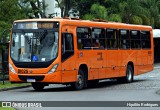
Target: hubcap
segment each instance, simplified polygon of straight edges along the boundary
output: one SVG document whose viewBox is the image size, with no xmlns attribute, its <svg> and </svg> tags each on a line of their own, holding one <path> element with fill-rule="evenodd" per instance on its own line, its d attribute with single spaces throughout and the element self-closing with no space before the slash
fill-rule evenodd
<svg viewBox="0 0 160 110">
<path fill-rule="evenodd" d="M 78 75 L 78 79 L 77 84 L 79 87 L 82 86 L 83 81 L 81 80 L 83 80 L 81 75 Z"/>
</svg>

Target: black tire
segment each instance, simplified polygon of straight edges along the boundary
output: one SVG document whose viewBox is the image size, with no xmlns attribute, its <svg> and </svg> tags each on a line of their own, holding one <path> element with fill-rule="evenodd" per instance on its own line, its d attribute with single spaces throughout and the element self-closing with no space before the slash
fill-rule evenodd
<svg viewBox="0 0 160 110">
<path fill-rule="evenodd" d="M 134 77 L 133 69 L 131 65 L 128 65 L 126 71 L 126 76 L 124 77 L 117 78 L 117 81 L 120 83 L 129 83 L 133 82 L 133 75 Z"/>
<path fill-rule="evenodd" d="M 32 87 L 37 91 L 40 91 L 44 89 L 45 85 L 41 83 L 36 83 L 38 82 L 34 83 L 36 82 L 32 83 Z"/>
<path fill-rule="evenodd" d="M 85 80 L 84 72 L 81 70 L 79 70 L 78 73 L 77 81 L 73 83 L 71 83 L 71 86 L 76 90 L 82 90 L 85 86 L 86 81 Z"/>
<path fill-rule="evenodd" d="M 133 77 L 134 73 L 133 75 L 133 69 L 131 65 L 128 65 L 126 71 L 126 76 L 125 81 L 126 83 L 130 83 L 133 82 Z"/>
</svg>

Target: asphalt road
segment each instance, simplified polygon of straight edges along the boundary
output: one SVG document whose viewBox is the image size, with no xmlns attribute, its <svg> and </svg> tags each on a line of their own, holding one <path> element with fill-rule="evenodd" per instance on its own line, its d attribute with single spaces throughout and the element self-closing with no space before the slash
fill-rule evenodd
<svg viewBox="0 0 160 110">
<path fill-rule="evenodd" d="M 133 82 L 129 84 L 119 84 L 114 80 L 104 80 L 100 82 L 97 86 L 91 86 L 91 85 L 86 89 L 80 91 L 76 91 L 72 90 L 72 88 L 64 86 L 65 85 L 51 85 L 45 88 L 45 90 L 40 92 L 34 91 L 32 87 L 25 88 L 6 91 L 1 91 L 0 94 L 0 101 L 160 101 L 160 65 L 155 65 L 155 67 L 154 71 L 142 75 L 136 76 L 134 78 L 134 82 Z M 48 108 L 50 107 L 44 109 L 48 109 L 53 110 L 53 109 L 58 110 L 72 110 L 70 109 L 84 110 L 113 110 L 160 110 L 160 106 L 159 108 L 156 107 L 152 108 L 146 107 L 148 108 L 140 107 L 133 108 L 127 107 L 88 107 L 90 108 L 84 107 L 60 107 Z M 16 108 L 19 110 L 27 110 L 30 108 Z M 37 108 L 37 110 L 40 110 L 40 108 Z M 36 108 L 32 108 L 33 110 Z M 41 108 L 42 110 L 45 108 Z"/>
</svg>

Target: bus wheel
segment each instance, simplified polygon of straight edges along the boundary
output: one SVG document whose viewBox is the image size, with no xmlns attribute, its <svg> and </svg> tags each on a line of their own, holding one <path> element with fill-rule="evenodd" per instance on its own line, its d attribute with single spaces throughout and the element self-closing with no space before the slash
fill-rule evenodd
<svg viewBox="0 0 160 110">
<path fill-rule="evenodd" d="M 126 75 L 125 82 L 130 83 L 133 81 L 133 70 L 131 66 L 132 65 L 128 65 L 126 71 Z"/>
<path fill-rule="evenodd" d="M 81 70 L 78 71 L 77 81 L 71 84 L 71 85 L 74 89 L 79 90 L 83 89 L 85 86 L 85 81 L 84 72 Z"/>
<path fill-rule="evenodd" d="M 133 80 L 133 70 L 131 66 L 132 65 L 128 65 L 126 71 L 126 76 L 125 77 L 121 77 L 117 78 L 118 83 L 131 83 Z"/>
<path fill-rule="evenodd" d="M 41 83 L 36 83 L 38 82 L 34 83 L 36 82 L 32 83 L 32 87 L 37 91 L 40 91 L 44 89 L 45 85 Z"/>
</svg>

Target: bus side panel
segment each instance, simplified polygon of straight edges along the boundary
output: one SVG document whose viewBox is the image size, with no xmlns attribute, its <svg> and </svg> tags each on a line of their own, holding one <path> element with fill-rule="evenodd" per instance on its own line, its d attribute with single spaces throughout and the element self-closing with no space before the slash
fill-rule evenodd
<svg viewBox="0 0 160 110">
<path fill-rule="evenodd" d="M 89 53 L 92 55 L 89 57 L 88 55 L 88 58 L 90 58 L 89 60 L 91 68 L 91 73 L 89 75 L 91 80 L 92 79 L 98 79 L 105 78 L 105 69 L 101 67 L 103 67 L 104 56 L 104 52 L 103 52 L 99 50 L 92 50 L 91 52 L 93 53 Z"/>
<path fill-rule="evenodd" d="M 69 82 L 75 82 L 77 78 L 76 78 L 78 71 L 75 66 L 76 66 L 75 58 L 76 60 L 75 56 L 76 58 L 75 54 L 76 56 L 75 52 L 74 55 L 73 55 L 64 61 L 62 63 L 62 83 Z"/>
<path fill-rule="evenodd" d="M 76 81 L 77 71 L 78 70 L 63 70 L 62 73 L 62 83 L 71 82 L 75 82 Z"/>
<path fill-rule="evenodd" d="M 137 58 L 136 65 L 135 65 L 137 69 L 137 74 L 134 75 L 136 75 L 144 73 L 140 70 L 142 70 L 142 53 L 140 49 L 138 52 L 137 50 Z"/>
<path fill-rule="evenodd" d="M 152 54 L 153 56 L 153 51 L 149 50 L 142 50 L 142 56 L 141 57 L 142 61 L 142 65 L 140 67 L 138 75 L 139 74 L 140 74 L 153 70 L 153 58 Z M 151 54 L 150 55 L 150 53 L 151 53 Z"/>
<path fill-rule="evenodd" d="M 148 71 L 148 69 L 146 68 L 148 64 L 148 50 L 142 50 L 141 53 L 142 64 L 141 68 L 140 73 L 144 73 Z"/>
<path fill-rule="evenodd" d="M 107 77 L 107 70 L 106 72 L 107 68 L 107 52 L 104 50 L 103 49 L 102 55 L 102 65 L 100 65 L 99 70 L 98 74 L 99 72 L 99 78 L 102 79 Z M 99 54 L 99 58 L 101 58 L 100 56 Z"/>
<path fill-rule="evenodd" d="M 116 50 L 108 50 L 107 53 L 107 61 L 106 59 L 107 63 L 107 67 L 106 70 L 107 78 L 112 78 L 120 76 L 119 75 L 120 68 L 118 66 L 117 68 L 118 61 L 120 58 L 120 56 L 118 56 L 118 51 Z"/>
<path fill-rule="evenodd" d="M 127 64 L 130 59 L 130 52 L 127 50 L 120 50 L 119 54 L 120 52 L 121 54 L 122 55 L 118 58 L 120 59 L 118 63 L 118 65 L 120 68 L 120 77 L 126 76 L 126 70 Z"/>
<path fill-rule="evenodd" d="M 141 53 L 139 51 L 141 50 L 132 50 L 132 56 L 131 54 L 132 59 L 131 57 L 132 60 L 130 61 L 133 61 L 134 71 L 134 75 L 137 75 L 138 73 L 138 67 L 140 66 L 138 66 L 140 62 L 141 64 L 141 60 L 137 57 L 140 55 L 137 55 Z"/>
</svg>

